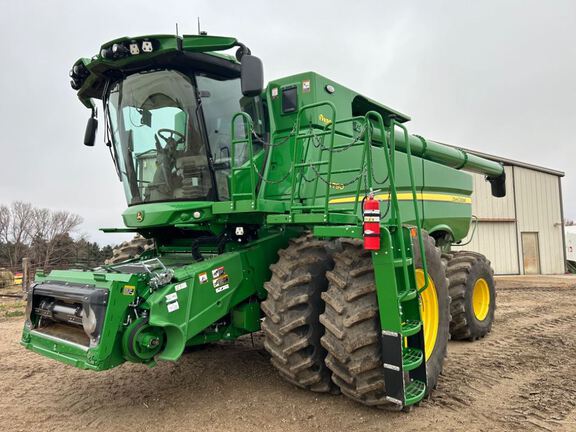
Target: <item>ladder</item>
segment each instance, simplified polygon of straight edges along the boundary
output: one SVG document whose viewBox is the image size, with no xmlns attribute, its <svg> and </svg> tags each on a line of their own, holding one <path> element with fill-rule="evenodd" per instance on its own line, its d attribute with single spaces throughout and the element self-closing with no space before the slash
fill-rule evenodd
<svg viewBox="0 0 576 432">
<path fill-rule="evenodd" d="M 342 119 L 336 119 L 336 108 L 332 102 L 324 101 L 304 106 L 300 109 L 293 129 L 289 136 L 292 152 L 290 165 L 288 169 L 291 195 L 287 203 L 287 211 L 283 214 L 272 214 L 267 217 L 267 222 L 274 224 L 306 224 L 359 225 L 359 207 L 364 188 L 371 188 L 372 170 L 370 155 L 370 143 L 367 136 L 353 133 L 348 141 L 335 144 L 336 128 L 345 129 L 352 124 L 352 131 L 357 124 L 364 131 L 367 127 L 365 116 L 358 116 Z M 330 202 L 335 192 L 346 185 L 334 181 L 334 176 L 358 173 L 346 186 L 350 186 L 355 191 L 352 205 L 335 208 Z M 333 157 L 334 153 L 341 152 L 361 146 L 360 168 L 356 166 L 340 168 L 334 168 Z M 319 107 L 329 111 L 329 121 L 324 128 L 304 123 L 307 116 L 312 116 Z M 312 148 L 317 148 L 318 154 L 317 158 L 311 158 L 310 153 Z M 366 174 L 369 184 L 363 184 L 362 174 Z M 311 184 L 306 193 L 302 192 L 306 184 Z"/>
<path fill-rule="evenodd" d="M 407 226 L 399 227 L 389 226 L 382 228 L 382 250 L 373 252 L 373 257 L 381 330 L 381 341 L 385 383 L 386 399 L 391 402 L 403 407 L 419 402 L 425 396 L 427 379 L 426 374 L 424 328 L 420 315 L 419 293 L 416 285 L 414 263 L 410 245 L 413 228 Z M 405 245 L 403 250 L 401 244 Z"/>
<path fill-rule="evenodd" d="M 331 102 L 323 101 L 304 106 L 299 112 L 296 123 L 292 162 L 292 192 L 289 209 L 292 214 L 305 212 L 316 213 L 321 213 L 322 217 L 319 222 L 329 223 L 333 218 L 333 214 L 349 214 L 357 216 L 359 208 L 359 197 L 362 192 L 362 178 L 361 174 L 365 172 L 367 179 L 366 188 L 371 188 L 372 172 L 371 159 L 368 154 L 370 150 L 370 142 L 367 135 L 355 137 L 351 136 L 350 141 L 335 146 L 335 133 L 338 126 L 343 127 L 348 124 L 359 124 L 362 129 L 367 128 L 366 117 L 358 116 L 337 120 L 335 106 Z M 349 185 L 354 185 L 356 199 L 354 199 L 352 206 L 339 208 L 337 212 L 331 208 L 330 201 L 334 188 L 339 186 L 333 181 L 334 175 L 359 173 Z M 335 152 L 345 151 L 358 146 L 362 146 L 361 167 L 355 166 L 337 169 L 333 168 L 333 156 Z M 317 131 L 311 125 L 307 131 L 302 132 L 303 118 L 311 111 L 323 107 L 328 108 L 331 112 L 331 120 L 323 130 Z M 301 204 L 299 200 L 303 182 L 307 171 L 315 174 L 312 196 L 307 199 L 313 204 Z M 311 144 L 319 147 L 319 155 L 318 160 L 309 160 L 308 156 Z M 318 189 L 320 180 L 324 187 L 324 195 L 323 202 L 316 204 L 318 200 Z M 319 172 L 325 167 L 326 173 L 324 178 Z M 326 145 L 324 137 L 329 138 Z M 327 158 L 323 158 L 323 154 L 327 154 Z"/>
<path fill-rule="evenodd" d="M 408 407 L 422 400 L 427 390 L 426 360 L 424 333 L 424 326 L 421 318 L 420 301 L 420 294 L 428 286 L 428 278 L 413 171 L 411 153 L 406 128 L 394 120 L 390 120 L 390 140 L 387 140 L 382 116 L 375 112 L 368 112 L 367 118 L 374 121 L 381 134 L 385 147 L 391 151 L 385 151 L 387 168 L 389 173 L 389 188 L 391 211 L 390 217 L 382 229 L 382 245 L 380 251 L 373 251 L 373 261 L 381 329 L 381 340 L 386 396 L 387 400 L 401 407 Z M 407 160 L 415 215 L 416 227 L 403 225 L 398 203 L 395 179 L 395 129 L 396 125 L 403 130 L 407 147 Z M 416 280 L 412 242 L 413 238 L 417 240 L 421 251 L 425 285 L 419 288 Z"/>
</svg>

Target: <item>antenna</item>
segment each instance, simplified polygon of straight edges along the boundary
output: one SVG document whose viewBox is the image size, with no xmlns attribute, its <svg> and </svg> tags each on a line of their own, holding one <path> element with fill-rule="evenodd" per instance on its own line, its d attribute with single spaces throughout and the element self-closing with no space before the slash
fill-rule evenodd
<svg viewBox="0 0 576 432">
<path fill-rule="evenodd" d="M 176 33 L 177 38 L 179 35 L 178 23 L 176 21 L 175 25 Z"/>
<path fill-rule="evenodd" d="M 201 29 L 200 22 L 200 17 L 197 17 L 198 27 L 198 35 L 204 36 L 208 34 L 207 33 L 206 31 L 202 31 Z"/>
</svg>

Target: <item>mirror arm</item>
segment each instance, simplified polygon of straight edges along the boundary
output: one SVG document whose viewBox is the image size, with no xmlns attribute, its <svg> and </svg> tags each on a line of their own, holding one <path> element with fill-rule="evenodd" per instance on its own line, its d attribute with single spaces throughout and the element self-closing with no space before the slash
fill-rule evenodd
<svg viewBox="0 0 576 432">
<path fill-rule="evenodd" d="M 238 62 L 241 62 L 243 56 L 246 55 L 251 55 L 251 51 L 247 46 L 242 43 L 238 41 L 235 45 L 239 47 L 235 54 L 235 56 Z"/>
<path fill-rule="evenodd" d="M 97 119 L 97 106 L 92 98 L 91 97 L 88 101 L 88 107 L 91 111 L 91 117 Z"/>
</svg>

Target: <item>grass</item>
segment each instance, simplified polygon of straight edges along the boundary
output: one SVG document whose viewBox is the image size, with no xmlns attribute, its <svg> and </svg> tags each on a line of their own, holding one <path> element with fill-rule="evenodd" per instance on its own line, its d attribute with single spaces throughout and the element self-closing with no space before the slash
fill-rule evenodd
<svg viewBox="0 0 576 432">
<path fill-rule="evenodd" d="M 5 316 L 6 318 L 10 318 L 24 316 L 24 311 L 22 310 L 12 310 L 14 311 L 9 311 L 5 312 Z"/>
<path fill-rule="evenodd" d="M 1 303 L 0 304 L 0 318 L 12 318 L 24 316 L 25 312 L 26 302 L 21 300 L 11 300 L 5 301 L 4 299 L 0 299 Z"/>
<path fill-rule="evenodd" d="M 12 309 L 20 309 L 20 308 L 24 309 L 26 305 L 26 302 L 18 300 L 13 302 L 7 303 L 0 303 L 0 312 L 6 311 Z"/>
</svg>

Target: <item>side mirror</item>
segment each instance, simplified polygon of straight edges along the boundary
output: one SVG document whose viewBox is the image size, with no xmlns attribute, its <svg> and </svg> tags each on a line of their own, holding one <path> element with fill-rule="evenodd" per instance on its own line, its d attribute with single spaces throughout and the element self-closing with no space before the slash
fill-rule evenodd
<svg viewBox="0 0 576 432">
<path fill-rule="evenodd" d="M 89 146 L 94 146 L 95 142 L 96 134 L 98 126 L 98 121 L 96 117 L 92 116 L 88 120 L 86 127 L 84 139 L 84 145 Z"/>
<path fill-rule="evenodd" d="M 241 59 L 241 84 L 242 94 L 247 97 L 254 97 L 260 95 L 263 90 L 263 86 L 264 82 L 262 61 L 257 57 L 248 54 L 244 54 Z"/>
</svg>

